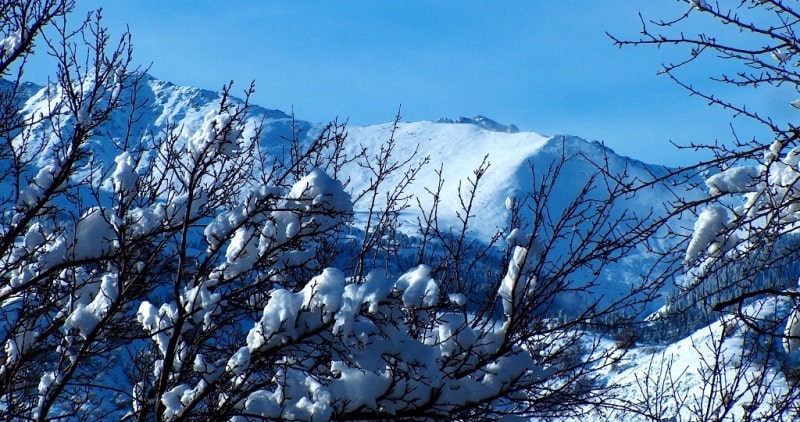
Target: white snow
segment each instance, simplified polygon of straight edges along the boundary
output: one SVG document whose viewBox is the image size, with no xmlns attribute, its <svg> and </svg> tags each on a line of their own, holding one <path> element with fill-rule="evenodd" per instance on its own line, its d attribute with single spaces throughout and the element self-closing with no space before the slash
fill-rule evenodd
<svg viewBox="0 0 800 422">
<path fill-rule="evenodd" d="M 31 183 L 20 192 L 19 199 L 19 203 L 29 207 L 34 205 L 42 199 L 48 189 L 51 189 L 55 179 L 55 177 L 59 170 L 59 167 L 54 161 L 49 164 L 45 165 L 40 168 L 36 176 L 32 179 Z"/>
<path fill-rule="evenodd" d="M 759 171 L 756 167 L 748 166 L 732 167 L 725 171 L 712 176 L 707 179 L 706 183 L 712 195 L 732 193 L 738 193 L 751 192 L 755 191 L 758 183 Z"/>
<path fill-rule="evenodd" d="M 253 230 L 248 227 L 240 227 L 235 231 L 225 254 L 226 259 L 229 264 L 238 264 L 236 269 L 232 269 L 232 272 L 239 272 L 242 270 L 251 268 L 260 255 L 255 240 Z"/>
<path fill-rule="evenodd" d="M 39 401 L 36 408 L 33 413 L 34 413 L 34 417 L 39 417 L 47 394 L 50 387 L 57 379 L 57 374 L 52 371 L 46 371 L 41 377 L 38 386 Z"/>
<path fill-rule="evenodd" d="M 30 253 L 37 249 L 45 243 L 46 239 L 46 235 L 44 227 L 40 223 L 36 222 L 30 226 L 25 236 L 24 241 L 25 247 Z"/>
<path fill-rule="evenodd" d="M 520 246 L 524 247 L 528 245 L 530 238 L 524 231 L 518 228 L 514 228 L 511 232 L 505 239 L 506 243 L 510 246 L 514 247 L 516 246 Z"/>
<path fill-rule="evenodd" d="M 303 201 L 310 201 L 312 205 L 324 205 L 334 210 L 340 210 L 345 211 L 352 208 L 348 195 L 343 191 L 341 182 L 332 178 L 319 168 L 313 168 L 310 173 L 296 183 L 290 191 L 288 198 Z"/>
<path fill-rule="evenodd" d="M 234 156 L 235 152 L 238 148 L 238 142 L 242 134 L 242 130 L 229 113 L 212 110 L 205 116 L 205 120 L 200 130 L 198 131 L 189 139 L 188 146 L 189 151 L 194 160 L 199 160 L 205 157 L 211 156 L 212 157 L 218 154 L 229 157 Z"/>
<path fill-rule="evenodd" d="M 777 47 L 771 54 L 771 56 L 780 64 L 784 63 L 785 62 L 789 59 L 789 54 L 788 54 L 781 49 Z"/>
<path fill-rule="evenodd" d="M 511 196 L 507 196 L 504 204 L 506 208 L 506 209 L 510 211 L 514 209 L 516 205 L 516 201 L 515 197 Z"/>
<path fill-rule="evenodd" d="M 20 48 L 22 40 L 22 30 L 18 30 L 12 33 L 11 33 L 0 41 L 0 59 L 6 59 L 10 57 L 16 50 Z"/>
<path fill-rule="evenodd" d="M 448 295 L 448 299 L 453 303 L 459 306 L 464 306 L 467 302 L 467 298 L 464 294 L 458 293 L 452 293 Z"/>
<path fill-rule="evenodd" d="M 615 395 L 621 401 L 639 404 L 645 411 L 652 412 L 659 411 L 659 420 L 698 420 L 702 417 L 694 412 L 713 409 L 725 400 L 736 400 L 730 412 L 723 420 L 744 420 L 744 409 L 751 404 L 756 404 L 755 419 L 770 407 L 768 401 L 753 402 L 753 393 L 758 392 L 768 398 L 774 395 L 784 394 L 789 387 L 780 369 L 772 365 L 765 367 L 759 360 L 760 354 L 749 356 L 747 348 L 758 347 L 757 341 L 750 337 L 757 335 L 731 315 L 722 315 L 720 319 L 669 345 L 639 345 L 628 351 L 616 365 L 607 369 L 607 384 L 619 386 Z M 770 318 L 783 307 L 777 305 L 775 299 L 755 301 L 742 309 L 745 315 Z M 623 417 L 627 420 L 639 421 L 652 420 L 644 416 L 634 417 L 621 413 L 612 412 L 589 420 L 617 420 Z M 747 387 L 747 382 L 754 381 L 760 376 L 764 376 L 763 384 L 757 389 Z M 743 368 L 750 372 L 745 378 L 737 381 L 736 373 Z M 570 422 L 586 421 L 586 418 L 569 418 Z M 713 378 L 710 373 L 716 365 L 719 372 Z M 716 390 L 714 396 L 709 395 L 712 388 Z M 784 420 L 779 417 L 762 420 Z M 658 397 L 660 407 L 654 406 Z M 790 420 L 794 417 L 783 414 Z"/>
<path fill-rule="evenodd" d="M 303 300 L 303 307 L 307 309 L 320 309 L 324 311 L 323 318 L 323 322 L 329 322 L 332 318 L 334 314 L 338 312 L 341 306 L 344 292 L 345 280 L 345 276 L 343 272 L 334 268 L 327 268 L 319 275 L 311 279 L 302 290 Z"/>
<path fill-rule="evenodd" d="M 800 349 L 800 308 L 795 307 L 790 314 L 787 320 L 784 336 L 786 336 L 783 341 L 784 348 L 787 353 L 791 355 Z"/>
<path fill-rule="evenodd" d="M 162 394 L 161 401 L 165 407 L 164 416 L 168 421 L 174 418 L 183 410 L 183 399 L 185 394 L 191 391 L 191 387 L 185 384 L 181 384 L 174 387 L 163 395 Z"/>
<path fill-rule="evenodd" d="M 151 334 L 153 339 L 162 355 L 166 354 L 170 334 L 169 330 L 173 325 L 173 321 L 177 314 L 177 307 L 173 304 L 163 304 L 159 309 L 147 301 L 143 301 L 140 305 L 137 312 L 137 320 L 142 326 L 145 331 Z"/>
<path fill-rule="evenodd" d="M 333 361 L 331 364 L 331 371 L 339 376 L 329 388 L 336 396 L 350 398 L 344 410 L 356 410 L 363 406 L 373 409 L 376 405 L 376 398 L 380 396 L 388 390 L 392 381 L 390 373 L 386 371 L 375 372 L 362 370 L 357 368 L 352 368 L 340 361 Z"/>
<path fill-rule="evenodd" d="M 472 124 L 453 124 L 422 122 L 400 124 L 394 136 L 398 143 L 396 159 L 406 159 L 419 146 L 418 158 L 428 156 L 433 164 L 423 167 L 413 183 L 412 190 L 424 206 L 430 204 L 430 197 L 424 189 L 437 187 L 439 163 L 443 163 L 444 184 L 441 195 L 440 215 L 445 225 L 456 223 L 455 211 L 459 210 L 458 183 L 474 177 L 473 172 L 481 163 L 486 153 L 491 165 L 483 177 L 475 202 L 479 209 L 492 209 L 492 212 L 483 213 L 479 219 L 474 219 L 472 228 L 477 236 L 491 236 L 508 225 L 508 214 L 500 211 L 508 197 L 519 191 L 528 191 L 519 187 L 529 185 L 528 160 L 534 157 L 548 144 L 549 138 L 532 132 L 507 133 L 486 131 Z M 389 139 L 392 124 L 364 127 L 348 127 L 348 136 L 353 142 L 346 145 L 347 152 L 354 155 L 362 145 L 377 151 L 377 146 Z M 355 193 L 367 186 L 371 181 L 369 172 L 354 171 L 346 175 L 351 179 L 347 189 Z M 387 186 L 394 186 L 400 182 L 400 175 L 392 175 L 387 181 Z M 361 210 L 362 204 L 355 204 L 356 211 Z"/>
<path fill-rule="evenodd" d="M 182 293 L 182 301 L 184 310 L 191 315 L 196 323 L 200 324 L 204 331 L 212 328 L 212 317 L 220 312 L 218 305 L 222 298 L 221 293 L 213 293 L 204 286 L 196 286 Z"/>
<path fill-rule="evenodd" d="M 690 0 L 691 4 L 698 10 L 702 11 L 707 10 L 711 9 L 710 8 L 708 4 L 705 0 Z"/>
<path fill-rule="evenodd" d="M 528 277 L 529 268 L 532 263 L 532 254 L 525 248 L 520 246 L 516 246 L 513 251 L 513 255 L 508 267 L 506 274 L 502 281 L 498 291 L 498 295 L 502 300 L 502 304 L 505 315 L 512 315 L 513 311 L 526 295 L 533 292 L 535 288 L 535 280 Z"/>
<path fill-rule="evenodd" d="M 694 232 L 686 251 L 685 262 L 690 263 L 694 262 L 706 249 L 710 245 L 721 240 L 717 238 L 726 226 L 728 219 L 728 214 L 726 209 L 720 206 L 710 206 L 701 211 L 694 225 Z"/>
<path fill-rule="evenodd" d="M 104 212 L 98 208 L 93 208 L 86 212 L 77 225 L 75 232 L 75 239 L 71 251 L 75 260 L 89 259 L 104 256 L 109 256 L 113 254 L 117 245 L 117 236 L 115 231 L 109 220 L 114 220 L 114 216 L 109 212 Z"/>
<path fill-rule="evenodd" d="M 135 191 L 138 177 L 135 171 L 135 163 L 130 153 L 126 151 L 118 155 L 114 160 L 117 165 L 115 170 L 112 175 L 114 190 L 121 195 L 127 194 L 129 195 Z"/>
<path fill-rule="evenodd" d="M 437 304 L 439 299 L 439 289 L 438 285 L 430 276 L 431 269 L 425 265 L 421 265 L 408 272 L 407 272 L 398 279 L 394 287 L 403 292 L 402 299 L 405 306 L 414 308 L 423 307 L 431 307 Z"/>
<path fill-rule="evenodd" d="M 276 289 L 270 293 L 270 299 L 264 308 L 261 319 L 249 332 L 247 339 L 247 344 L 252 352 L 257 351 L 269 341 L 271 341 L 270 345 L 283 343 L 282 336 L 292 337 L 295 333 L 295 325 L 297 317 L 303 302 L 303 295 L 296 294 L 284 289 Z M 281 336 L 275 334 L 284 334 Z"/>
<path fill-rule="evenodd" d="M 250 349 L 247 347 L 241 347 L 228 361 L 226 367 L 226 371 L 230 372 L 234 374 L 239 375 L 243 373 L 247 370 L 250 363 Z"/>
<path fill-rule="evenodd" d="M 6 361 L 3 367 L 3 370 L 0 370 L 0 372 L 4 373 L 6 368 L 10 367 L 16 363 L 19 356 L 19 349 L 15 340 L 13 339 L 8 339 L 4 346 L 4 350 L 6 357 Z"/>
</svg>

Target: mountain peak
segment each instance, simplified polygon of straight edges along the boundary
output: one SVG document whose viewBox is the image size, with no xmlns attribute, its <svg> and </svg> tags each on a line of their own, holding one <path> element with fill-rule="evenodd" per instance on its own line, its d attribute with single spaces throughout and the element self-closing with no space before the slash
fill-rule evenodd
<svg viewBox="0 0 800 422">
<path fill-rule="evenodd" d="M 486 130 L 495 132 L 516 133 L 520 131 L 518 127 L 514 124 L 505 125 L 482 115 L 478 115 L 472 118 L 460 117 L 455 120 L 448 118 L 441 118 L 436 121 L 436 123 L 454 124 L 472 124 Z"/>
</svg>

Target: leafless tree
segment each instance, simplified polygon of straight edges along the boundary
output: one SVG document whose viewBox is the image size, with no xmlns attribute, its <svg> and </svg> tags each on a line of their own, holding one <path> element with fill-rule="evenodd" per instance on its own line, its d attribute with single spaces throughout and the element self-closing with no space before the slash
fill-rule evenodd
<svg viewBox="0 0 800 422">
<path fill-rule="evenodd" d="M 19 69 L 2 91 L 0 170 L 0 342 L 0 413 L 6 419 L 245 420 L 483 419 L 508 415 L 555 418 L 606 408 L 604 371 L 625 352 L 601 341 L 612 318 L 633 317 L 658 289 L 633 282 L 630 293 L 602 300 L 597 291 L 602 270 L 626 255 L 643 235 L 641 218 L 623 209 L 632 182 L 614 172 L 603 155 L 577 195 L 555 208 L 551 202 L 564 168 L 587 158 L 568 149 L 566 139 L 556 146 L 562 150 L 549 169 L 531 168 L 532 193 L 508 200 L 509 228 L 486 240 L 468 238 L 470 225 L 479 215 L 473 201 L 492 162 L 488 156 L 459 190 L 458 226 L 445 226 L 440 219 L 441 185 L 429 187 L 433 205 L 420 209 L 418 236 L 404 240 L 396 217 L 418 203 L 408 188 L 429 158 L 397 152 L 393 135 L 376 152 L 363 148 L 347 153 L 345 126 L 336 122 L 310 136 L 299 131 L 267 155 L 261 116 L 254 115 L 248 87 L 241 100 L 232 97 L 232 84 L 224 86 L 198 128 L 171 123 L 158 133 L 142 123 L 150 105 L 143 93 L 150 77 L 132 65 L 129 33 L 113 43 L 96 12 L 75 28 L 66 24 L 71 2 L 35 0 L 3 3 L 0 30 L 5 36 L 2 70 Z M 41 41 L 57 62 L 55 80 L 37 92 L 39 107 L 27 110 L 21 102 L 25 59 L 36 43 Z M 338 177 L 355 168 L 370 175 L 370 182 L 358 192 Z M 354 209 L 366 212 L 363 220 L 354 222 Z"/>
<path fill-rule="evenodd" d="M 795 94 L 800 93 L 800 40 L 796 31 L 800 17 L 795 1 L 749 0 L 730 2 L 690 0 L 677 2 L 674 16 L 641 16 L 641 37 L 633 39 L 610 35 L 618 46 L 656 47 L 680 57 L 664 64 L 660 72 L 695 97 L 705 100 L 709 105 L 729 111 L 731 117 L 757 124 L 762 133 L 745 138 L 732 129 L 730 139 L 696 141 L 681 147 L 700 151 L 708 159 L 672 172 L 669 177 L 677 177 L 706 189 L 709 195 L 698 199 L 677 198 L 671 205 L 671 216 L 696 215 L 685 231 L 671 233 L 684 244 L 684 251 L 672 258 L 674 274 L 679 274 L 672 312 L 688 312 L 688 308 L 700 309 L 705 321 L 719 320 L 708 329 L 711 340 L 695 345 L 703 359 L 703 392 L 680 403 L 685 412 L 677 419 L 694 420 L 775 420 L 796 418 L 798 393 L 794 373 L 797 362 L 792 344 L 797 333 L 791 328 L 799 297 L 796 287 L 799 244 L 796 238 L 798 165 L 798 125 L 770 114 L 774 107 L 763 109 L 745 98 L 775 94 Z M 692 79 L 700 65 L 713 70 L 707 79 Z M 742 330 L 735 340 L 746 343 L 737 345 L 726 333 Z M 786 101 L 787 110 L 798 103 Z M 727 122 L 708 122 L 728 126 Z"/>
</svg>

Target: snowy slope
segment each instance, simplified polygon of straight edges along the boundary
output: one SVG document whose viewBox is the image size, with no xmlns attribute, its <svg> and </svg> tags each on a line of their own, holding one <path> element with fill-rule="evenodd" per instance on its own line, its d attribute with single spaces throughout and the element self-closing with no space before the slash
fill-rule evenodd
<svg viewBox="0 0 800 422">
<path fill-rule="evenodd" d="M 442 207 L 452 212 L 459 209 L 458 190 L 461 181 L 463 186 L 468 178 L 474 178 L 474 172 L 486 157 L 489 166 L 478 190 L 476 203 L 481 217 L 477 227 L 473 227 L 479 235 L 486 237 L 508 227 L 508 213 L 504 206 L 507 196 L 522 197 L 532 190 L 534 170 L 538 180 L 553 162 L 569 157 L 553 195 L 550 199 L 554 209 L 562 207 L 576 196 L 590 176 L 596 173 L 594 164 L 608 159 L 611 172 L 619 174 L 625 169 L 632 176 L 647 179 L 652 174 L 661 174 L 666 170 L 659 166 L 645 164 L 633 159 L 619 156 L 599 143 L 586 141 L 577 137 L 561 135 L 550 137 L 530 132 L 513 133 L 488 130 L 476 124 L 423 121 L 399 124 L 394 136 L 400 146 L 399 155 L 410 155 L 418 146 L 417 157 L 430 157 L 430 163 L 420 172 L 414 185 L 418 198 L 426 198 L 424 187 L 432 188 L 438 184 L 437 171 L 441 166 L 444 182 Z M 349 127 L 350 148 L 356 149 L 361 145 L 374 149 L 391 136 L 392 123 L 365 127 Z M 648 210 L 656 201 L 668 199 L 670 195 L 666 189 L 654 189 L 635 196 L 626 204 L 628 208 Z M 356 190 L 365 184 L 367 175 L 349 174 L 353 181 L 352 188 Z"/>
<path fill-rule="evenodd" d="M 640 345 L 631 349 L 607 376 L 607 386 L 617 386 L 614 396 L 621 403 L 640 409 L 643 414 L 631 420 L 638 421 L 658 420 L 667 421 L 694 420 L 744 420 L 747 405 L 756 409 L 752 416 L 757 420 L 789 420 L 779 416 L 767 414 L 771 398 L 785 394 L 790 384 L 780 366 L 788 359 L 779 342 L 773 342 L 769 335 L 775 335 L 783 329 L 785 316 L 793 305 L 789 300 L 770 298 L 754 301 L 742 309 L 743 314 L 761 319 L 758 329 L 746 325 L 729 314 L 671 344 L 663 345 Z M 597 420 L 617 420 L 623 416 L 611 413 Z M 733 397 L 736 404 L 725 410 L 723 403 Z M 746 380 L 736 376 L 739 371 L 747 373 Z M 714 374 L 715 367 L 720 369 Z"/>
<path fill-rule="evenodd" d="M 425 205 L 430 204 L 430 196 L 425 193 L 424 187 L 435 188 L 438 182 L 437 170 L 441 168 L 444 181 L 441 207 L 447 217 L 454 223 L 455 211 L 459 209 L 458 188 L 461 181 L 464 190 L 467 178 L 474 178 L 474 170 L 479 168 L 485 156 L 490 165 L 479 187 L 476 204 L 480 219 L 475 227 L 476 235 L 488 238 L 498 230 L 503 230 L 508 224 L 508 213 L 503 204 L 507 196 L 517 194 L 525 188 L 518 176 L 519 171 L 527 168 L 527 160 L 536 155 L 548 144 L 549 139 L 536 133 L 526 132 L 511 134 L 484 130 L 475 125 L 422 122 L 400 124 L 394 136 L 399 145 L 398 152 L 399 156 L 409 156 L 418 146 L 417 157 L 428 157 L 431 162 L 422 169 L 413 185 L 416 195 Z M 353 148 L 363 145 L 373 149 L 391 137 L 392 124 L 364 127 L 350 127 L 348 131 L 351 142 L 348 147 Z M 352 179 L 352 189 L 357 190 L 363 188 L 368 182 L 368 174 L 349 174 Z"/>
</svg>

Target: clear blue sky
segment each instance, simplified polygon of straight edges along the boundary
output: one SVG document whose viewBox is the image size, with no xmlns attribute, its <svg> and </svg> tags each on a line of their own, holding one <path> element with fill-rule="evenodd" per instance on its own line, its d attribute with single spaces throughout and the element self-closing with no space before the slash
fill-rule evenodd
<svg viewBox="0 0 800 422">
<path fill-rule="evenodd" d="M 151 66 L 153 76 L 179 84 L 214 89 L 233 79 L 242 90 L 253 79 L 257 84 L 256 104 L 289 112 L 293 106 L 298 118 L 322 123 L 338 116 L 360 126 L 390 121 L 401 104 L 403 120 L 411 121 L 482 114 L 503 123 L 515 123 L 522 129 L 549 135 L 566 133 L 604 142 L 619 153 L 650 162 L 673 165 L 691 162 L 696 156 L 676 152 L 667 141 L 682 143 L 731 139 L 728 114 L 713 109 L 656 74 L 662 62 L 670 61 L 669 51 L 644 48 L 616 49 L 605 32 L 636 38 L 640 27 L 637 12 L 654 17 L 669 17 L 686 9 L 675 1 L 575 0 L 549 1 L 321 1 L 169 1 L 157 0 L 113 1 L 77 0 L 78 14 L 103 6 L 105 22 L 117 36 L 127 24 L 133 35 L 136 62 Z M 26 77 L 41 83 L 52 70 L 36 61 Z M 791 113 L 785 105 L 794 98 L 769 98 L 780 113 Z M 763 94 L 747 101 L 764 102 Z M 710 69 L 698 69 L 698 79 Z"/>
</svg>

